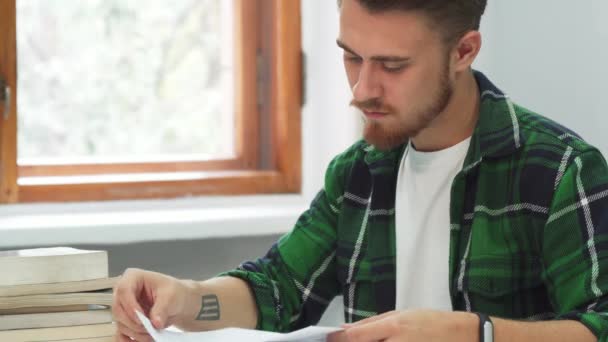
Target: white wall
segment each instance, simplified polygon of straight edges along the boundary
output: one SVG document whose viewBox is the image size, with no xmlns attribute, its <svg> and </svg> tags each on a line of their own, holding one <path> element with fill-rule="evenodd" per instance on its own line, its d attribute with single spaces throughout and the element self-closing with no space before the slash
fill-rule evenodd
<svg viewBox="0 0 608 342">
<path fill-rule="evenodd" d="M 303 0 L 302 4 L 303 16 L 303 49 L 307 55 L 306 82 L 307 103 L 304 109 L 304 123 L 307 130 L 304 137 L 310 147 L 306 153 L 304 160 L 304 172 L 311 177 L 305 182 L 315 188 L 322 184 L 324 168 L 330 162 L 331 158 L 342 151 L 356 140 L 360 135 L 360 117 L 353 109 L 348 107 L 351 97 L 349 88 L 342 62 L 342 53 L 335 43 L 338 33 L 338 11 L 333 0 Z"/>
<path fill-rule="evenodd" d="M 601 149 L 604 154 L 608 153 L 608 142 L 605 131 L 608 126 L 608 95 L 606 97 L 608 73 L 608 0 L 571 1 L 567 0 L 489 0 L 488 12 L 483 22 L 484 48 L 478 67 L 490 77 L 498 87 L 510 95 L 517 103 L 555 120 L 570 128 Z"/>
</svg>

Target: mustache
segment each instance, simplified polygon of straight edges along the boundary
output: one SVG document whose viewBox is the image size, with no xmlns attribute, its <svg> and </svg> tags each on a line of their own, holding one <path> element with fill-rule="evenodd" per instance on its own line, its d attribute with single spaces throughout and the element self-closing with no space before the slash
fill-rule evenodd
<svg viewBox="0 0 608 342">
<path fill-rule="evenodd" d="M 386 112 L 393 112 L 393 107 L 383 104 L 381 100 L 377 98 L 373 98 L 363 101 L 358 101 L 354 99 L 350 101 L 350 106 L 353 106 L 363 111 Z"/>
</svg>

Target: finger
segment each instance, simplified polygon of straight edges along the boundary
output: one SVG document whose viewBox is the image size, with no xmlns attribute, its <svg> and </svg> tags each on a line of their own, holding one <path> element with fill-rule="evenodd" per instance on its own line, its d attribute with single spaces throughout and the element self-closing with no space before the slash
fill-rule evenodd
<svg viewBox="0 0 608 342">
<path fill-rule="evenodd" d="M 123 324 L 117 321 L 117 325 L 118 331 L 121 334 L 132 338 L 139 342 L 153 342 L 152 338 L 149 334 L 145 333 L 139 333 L 132 330 L 130 328 Z"/>
<path fill-rule="evenodd" d="M 379 341 L 380 342 L 403 342 L 404 340 L 402 336 L 395 336 L 393 337 Z M 416 339 L 415 341 L 420 341 L 420 339 Z M 411 338 L 410 337 L 407 341 L 411 340 Z"/>
<path fill-rule="evenodd" d="M 146 331 L 144 327 L 140 325 L 135 322 L 132 322 L 131 320 L 126 314 L 122 305 L 118 304 L 112 306 L 112 316 L 115 322 L 119 322 L 127 326 L 131 329 L 138 332 L 144 332 Z"/>
<path fill-rule="evenodd" d="M 393 317 L 388 316 L 368 323 L 352 327 L 344 331 L 348 337 L 348 340 L 365 342 L 370 341 L 380 341 L 398 336 L 400 332 L 400 327 L 398 321 Z"/>
<path fill-rule="evenodd" d="M 130 337 L 119 332 L 118 331 L 115 335 L 115 342 L 131 342 L 133 341 Z"/>
<path fill-rule="evenodd" d="M 114 309 L 114 315 L 115 321 L 120 323 L 126 326 L 133 331 L 140 333 L 147 333 L 145 329 L 142 324 L 141 325 L 139 321 L 133 322 L 131 318 L 127 315 L 124 308 L 120 305 Z"/>
<path fill-rule="evenodd" d="M 168 318 L 168 314 L 169 308 L 173 300 L 173 296 L 165 291 L 159 291 L 152 307 L 150 310 L 150 318 L 153 324 L 156 329 L 162 329 L 166 328 Z"/>
<path fill-rule="evenodd" d="M 340 332 L 335 332 L 328 335 L 326 341 L 329 342 L 348 342 L 348 338 L 344 331 L 338 331 Z"/>
<path fill-rule="evenodd" d="M 137 301 L 136 296 L 138 291 L 135 286 L 117 286 L 114 290 L 114 294 L 113 303 L 114 307 L 122 307 L 123 310 L 126 316 L 135 324 L 143 326 L 139 320 L 135 313 L 136 310 L 144 313 L 142 308 Z"/>
<path fill-rule="evenodd" d="M 135 312 L 138 311 L 145 315 L 145 311 L 144 311 L 134 295 L 136 290 L 132 289 L 132 290 L 127 292 L 127 294 L 123 297 L 123 301 L 121 303 L 123 309 L 125 313 L 130 320 L 137 325 L 143 327 L 143 325 L 140 321 Z"/>
<path fill-rule="evenodd" d="M 397 312 L 394 311 L 390 311 L 379 315 L 376 315 L 356 322 L 350 323 L 346 323 L 342 325 L 343 327 L 348 328 L 355 326 L 357 326 L 370 323 L 393 315 Z"/>
</svg>

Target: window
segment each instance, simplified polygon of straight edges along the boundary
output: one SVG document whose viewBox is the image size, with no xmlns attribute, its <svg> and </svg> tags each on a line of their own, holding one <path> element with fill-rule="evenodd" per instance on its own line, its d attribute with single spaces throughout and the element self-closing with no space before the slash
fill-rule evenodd
<svg viewBox="0 0 608 342">
<path fill-rule="evenodd" d="M 0 6 L 0 203 L 164 198 L 201 195 L 223 195 L 300 192 L 301 174 L 300 112 L 302 84 L 300 42 L 300 1 L 264 0 L 150 0 L 144 7 L 140 1 L 108 0 L 89 1 L 1 0 Z"/>
</svg>

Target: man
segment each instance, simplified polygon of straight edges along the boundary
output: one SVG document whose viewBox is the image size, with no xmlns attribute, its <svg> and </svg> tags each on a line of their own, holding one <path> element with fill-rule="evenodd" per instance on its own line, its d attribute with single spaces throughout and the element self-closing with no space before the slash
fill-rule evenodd
<svg viewBox="0 0 608 342">
<path fill-rule="evenodd" d="M 121 341 L 150 339 L 135 317 L 134 309 L 147 313 L 157 328 L 173 324 L 187 330 L 205 330 L 231 326 L 288 332 L 317 322 L 333 296 L 344 295 L 346 329 L 332 338 L 345 341 L 489 341 L 579 341 L 608 340 L 608 299 L 608 169 L 601 153 L 570 131 L 515 104 L 480 73 L 470 70 L 481 46 L 479 24 L 486 0 L 341 0 L 338 44 L 344 51 L 344 62 L 355 104 L 365 115 L 364 141 L 358 142 L 330 163 L 323 188 L 289 234 L 282 237 L 263 258 L 201 283 L 138 270 L 128 270 L 116 287 L 114 311 Z"/>
</svg>

